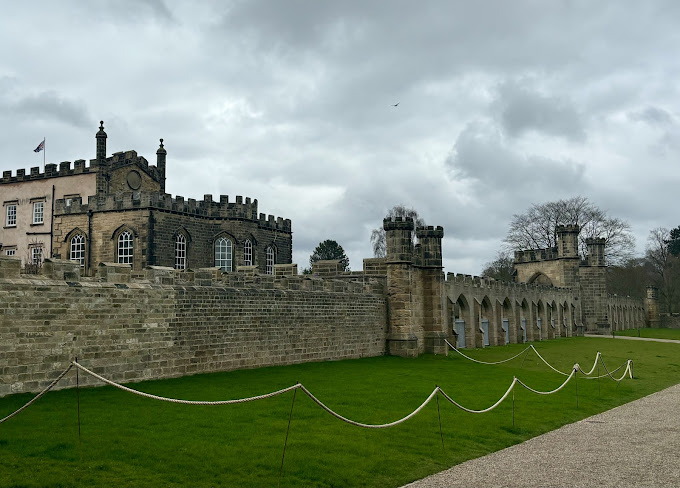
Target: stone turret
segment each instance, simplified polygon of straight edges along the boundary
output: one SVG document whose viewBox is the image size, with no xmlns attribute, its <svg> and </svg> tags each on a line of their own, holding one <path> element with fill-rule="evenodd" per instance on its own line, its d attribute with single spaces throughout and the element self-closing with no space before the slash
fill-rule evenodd
<svg viewBox="0 0 680 488">
<path fill-rule="evenodd" d="M 161 137 L 159 148 L 156 153 L 157 157 L 157 167 L 159 176 L 160 190 L 163 193 L 165 193 L 166 174 L 166 160 L 167 152 L 164 147 L 163 143 L 163 139 Z"/>
<path fill-rule="evenodd" d="M 608 333 L 611 325 L 607 305 L 606 272 L 604 249 L 606 240 L 602 238 L 587 238 L 586 243 L 588 250 L 587 261 L 579 268 L 580 280 L 580 287 L 586 331 L 591 332 Z"/>
<path fill-rule="evenodd" d="M 422 344 L 415 329 L 413 321 L 411 296 L 412 260 L 413 249 L 411 237 L 411 233 L 414 229 L 414 222 L 412 218 L 403 218 L 398 217 L 394 219 L 384 219 L 383 226 L 386 233 L 386 261 L 389 328 L 387 338 L 387 350 L 389 354 L 407 357 L 417 357 Z"/>
<path fill-rule="evenodd" d="M 556 227 L 555 231 L 557 235 L 558 247 L 558 258 L 578 258 L 578 235 L 580 230 L 578 225 L 560 225 Z"/>
<path fill-rule="evenodd" d="M 414 291 L 412 295 L 415 328 L 422 330 L 424 344 L 423 345 L 424 352 L 435 354 L 448 354 L 448 348 L 445 341 L 447 336 L 445 310 L 444 289 L 445 278 L 442 265 L 442 239 L 444 234 L 442 226 L 419 227 L 416 231 L 418 242 L 415 252 L 414 268 Z"/>
<path fill-rule="evenodd" d="M 606 239 L 602 238 L 589 238 L 585 241 L 587 246 L 588 252 L 588 256 L 587 258 L 589 266 L 606 266 L 605 261 L 605 247 Z"/>
<path fill-rule="evenodd" d="M 386 257 L 388 262 L 411 262 L 412 258 L 413 248 L 411 234 L 415 229 L 414 223 L 413 219 L 408 217 L 403 219 L 397 216 L 394 221 L 390 219 L 384 219 L 383 223 L 383 227 L 386 232 Z"/>
<path fill-rule="evenodd" d="M 658 298 L 658 288 L 652 285 L 648 285 L 646 291 L 645 307 L 646 313 L 646 321 L 648 327 L 659 327 L 660 323 L 659 305 Z"/>
<path fill-rule="evenodd" d="M 443 228 L 440 226 L 436 227 L 430 226 L 428 227 L 419 227 L 416 231 L 416 236 L 418 240 L 418 251 L 416 264 L 422 267 L 442 269 L 442 251 L 441 240 L 443 237 Z"/>
</svg>

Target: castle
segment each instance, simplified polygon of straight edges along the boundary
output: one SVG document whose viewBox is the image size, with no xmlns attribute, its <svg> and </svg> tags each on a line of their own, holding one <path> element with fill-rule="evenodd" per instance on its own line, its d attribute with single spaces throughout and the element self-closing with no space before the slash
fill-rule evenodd
<svg viewBox="0 0 680 488">
<path fill-rule="evenodd" d="M 216 202 L 207 194 L 202 201 L 165 194 L 167 152 L 162 139 L 156 154 L 156 165 L 151 165 L 134 151 L 119 152 L 107 157 L 106 147 L 107 137 L 102 121 L 96 136 L 96 157 L 86 165 L 84 160 L 54 164 L 47 164 L 42 174 L 36 166 L 27 174 L 21 168 L 13 176 L 11 171 L 4 171 L 0 184 L 0 193 L 5 211 L 5 225 L 0 231 L 1 253 L 6 256 L 16 256 L 29 263 L 39 266 L 45 258 L 61 258 L 79 262 L 83 275 L 91 276 L 99 262 L 127 263 L 137 272 L 148 266 L 165 266 L 182 269 L 216 266 L 227 272 L 236 271 L 238 266 L 253 267 L 263 273 L 273 274 L 275 264 L 289 264 L 292 260 L 292 233 L 290 220 L 258 213 L 258 201 L 238 196 L 232 203 L 225 194 Z"/>
<path fill-rule="evenodd" d="M 236 204 L 221 196 L 219 204 L 207 196 L 201 203 L 164 194 L 166 152 L 161 142 L 155 167 L 132 151 L 106 157 L 103 124 L 97 134 L 97 157 L 87 168 L 83 162 L 47 166 L 45 173 L 5 172 L 0 186 L 6 206 L 13 205 L 14 226 L 3 230 L 3 250 L 18 249 L 20 231 L 32 238 L 48 235 L 52 254 L 36 274 L 26 274 L 16 253 L 0 255 L 0 360 L 0 395 L 42 389 L 76 357 L 85 365 L 115 381 L 135 381 L 233 369 L 384 355 L 414 357 L 424 353 L 447 354 L 449 347 L 481 347 L 568 337 L 586 332 L 607 333 L 659 322 L 656 290 L 649 287 L 646 301 L 607 295 L 605 283 L 604 239 L 589 239 L 587 257 L 577 254 L 577 226 L 559 226 L 557 248 L 521 251 L 515 254 L 516 283 L 442 272 L 442 227 L 416 227 L 417 245 L 412 244 L 413 219 L 384 219 L 387 257 L 365 259 L 363 271 L 344 272 L 338 261 L 314 262 L 312 275 L 299 275 L 291 259 L 291 221 L 257 216 L 257 202 L 237 197 Z M 46 231 L 27 231 L 19 225 L 21 205 L 41 213 Z M 18 188 L 52 190 L 54 205 L 51 211 L 49 194 L 20 200 Z M 89 184 L 94 190 L 85 202 L 82 196 Z M 59 387 L 73 385 L 74 379 L 66 377 Z M 50 228 L 44 222 L 48 216 L 54 222 Z M 273 263 L 268 249 L 275 249 Z"/>
</svg>

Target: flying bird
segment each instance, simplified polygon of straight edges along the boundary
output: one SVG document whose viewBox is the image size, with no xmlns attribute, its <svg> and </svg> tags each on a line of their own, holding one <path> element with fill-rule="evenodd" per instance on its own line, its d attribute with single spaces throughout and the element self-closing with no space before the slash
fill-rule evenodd
<svg viewBox="0 0 680 488">
<path fill-rule="evenodd" d="M 398 106 L 400 102 L 396 102 L 398 103 L 392 105 L 393 107 L 397 107 Z"/>
</svg>

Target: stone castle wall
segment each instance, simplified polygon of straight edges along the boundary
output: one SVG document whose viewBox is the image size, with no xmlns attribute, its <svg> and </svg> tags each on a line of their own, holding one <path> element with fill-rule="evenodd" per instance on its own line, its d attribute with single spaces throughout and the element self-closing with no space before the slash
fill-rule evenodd
<svg viewBox="0 0 680 488">
<path fill-rule="evenodd" d="M 48 385 L 76 356 L 82 364 L 115 381 L 135 381 L 152 378 L 167 378 L 199 373 L 316 361 L 378 356 L 385 353 L 386 305 L 383 287 L 378 283 L 365 284 L 293 277 L 255 277 L 252 282 L 237 274 L 223 275 L 217 270 L 188 273 L 183 283 L 174 278 L 180 274 L 170 269 L 153 270 L 153 277 L 142 282 L 130 282 L 130 268 L 125 266 L 104 266 L 98 281 L 89 280 L 66 281 L 37 276 L 35 280 L 19 273 L 19 260 L 4 258 L 0 266 L 0 395 L 38 390 Z M 68 280 L 77 280 L 77 267 L 66 266 L 60 271 L 51 261 L 47 266 L 54 276 L 64 276 Z M 68 376 L 58 386 L 71 387 L 74 380 Z M 81 381 L 92 382 L 81 375 Z"/>
</svg>

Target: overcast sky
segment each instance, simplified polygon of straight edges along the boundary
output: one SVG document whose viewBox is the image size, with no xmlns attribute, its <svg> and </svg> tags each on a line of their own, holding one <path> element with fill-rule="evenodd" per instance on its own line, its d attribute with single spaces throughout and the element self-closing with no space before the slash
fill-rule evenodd
<svg viewBox="0 0 680 488">
<path fill-rule="evenodd" d="M 153 163 L 161 136 L 168 152 L 167 192 L 201 200 L 204 194 L 257 197 L 260 212 L 292 219 L 294 261 L 304 268 L 315 245 L 332 238 L 345 247 L 352 269 L 361 269 L 363 258 L 372 256 L 369 238 L 390 207 L 400 203 L 416 209 L 429 225 L 444 226 L 444 262 L 447 272 L 478 274 L 500 247 L 511 217 L 535 203 L 581 195 L 631 224 L 641 255 L 650 228 L 680 226 L 677 201 L 680 185 L 680 61 L 680 1 L 659 1 L 320 1 L 314 0 L 224 1 L 114 1 L 4 2 L 0 19 L 0 167 L 12 171 L 42 164 L 42 155 L 32 151 L 45 136 L 47 163 L 93 158 L 99 120 L 105 120 L 109 153 L 133 149 Z"/>
</svg>

